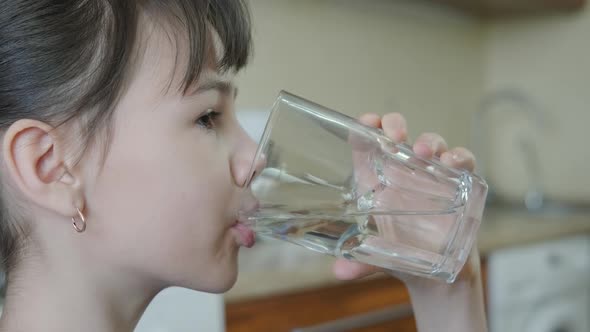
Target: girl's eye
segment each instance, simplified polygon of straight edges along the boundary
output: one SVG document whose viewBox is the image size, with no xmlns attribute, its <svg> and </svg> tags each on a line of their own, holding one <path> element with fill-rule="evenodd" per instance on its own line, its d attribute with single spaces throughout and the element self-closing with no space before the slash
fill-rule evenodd
<svg viewBox="0 0 590 332">
<path fill-rule="evenodd" d="M 221 115 L 221 113 L 216 111 L 213 109 L 209 109 L 206 113 L 201 116 L 196 120 L 196 124 L 201 127 L 205 129 L 210 130 L 214 129 L 217 125 L 216 123 L 218 119 Z"/>
</svg>

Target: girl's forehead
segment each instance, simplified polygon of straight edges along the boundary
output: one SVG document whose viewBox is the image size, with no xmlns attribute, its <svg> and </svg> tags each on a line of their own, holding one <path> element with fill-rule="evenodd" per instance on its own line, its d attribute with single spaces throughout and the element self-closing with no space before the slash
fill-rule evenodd
<svg viewBox="0 0 590 332">
<path fill-rule="evenodd" d="M 140 27 L 136 56 L 138 60 L 134 75 L 137 79 L 146 80 L 144 79 L 155 80 L 159 85 L 175 91 L 186 90 L 187 94 L 191 90 L 197 89 L 201 84 L 208 84 L 212 81 L 223 82 L 231 82 L 235 75 L 235 70 L 220 70 L 219 64 L 224 55 L 224 48 L 218 33 L 210 27 L 207 41 L 202 53 L 197 52 L 191 48 L 186 32 L 172 26 L 163 26 L 159 24 L 144 22 Z M 191 73 L 198 76 L 193 78 L 191 82 L 187 82 L 187 76 Z"/>
</svg>

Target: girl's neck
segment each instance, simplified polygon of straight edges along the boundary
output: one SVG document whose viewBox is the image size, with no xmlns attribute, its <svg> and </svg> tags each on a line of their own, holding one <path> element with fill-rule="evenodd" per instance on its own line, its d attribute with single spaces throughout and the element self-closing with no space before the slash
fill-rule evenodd
<svg viewBox="0 0 590 332">
<path fill-rule="evenodd" d="M 67 332 L 72 331 L 103 332 L 107 331 L 120 332 L 132 331 L 149 303 L 161 288 L 146 286 L 147 282 L 142 284 L 137 279 L 120 271 L 100 271 L 89 268 L 57 266 L 50 264 L 40 264 L 21 264 L 19 269 L 11 273 L 7 291 L 4 309 L 0 322 L 0 331 L 20 332 L 53 331 Z"/>
</svg>

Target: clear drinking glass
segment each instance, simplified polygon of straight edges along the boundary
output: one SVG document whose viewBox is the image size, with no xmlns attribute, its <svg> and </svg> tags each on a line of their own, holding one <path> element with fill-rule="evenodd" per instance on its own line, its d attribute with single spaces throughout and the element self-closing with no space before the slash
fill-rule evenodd
<svg viewBox="0 0 590 332">
<path fill-rule="evenodd" d="M 410 146 L 393 142 L 379 129 L 366 126 L 350 117 L 286 92 L 282 91 L 274 105 L 260 142 L 246 187 L 252 192 L 258 202 L 256 210 L 240 211 L 240 220 L 250 225 L 257 234 L 285 240 L 322 253 L 343 257 L 397 271 L 453 282 L 468 257 L 481 221 L 488 186 L 480 177 L 467 171 L 446 167 L 437 160 L 427 160 L 415 156 Z"/>
</svg>

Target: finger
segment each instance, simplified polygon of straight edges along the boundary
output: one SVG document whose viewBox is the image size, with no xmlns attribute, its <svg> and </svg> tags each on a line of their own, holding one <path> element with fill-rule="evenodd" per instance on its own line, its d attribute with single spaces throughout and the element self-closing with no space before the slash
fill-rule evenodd
<svg viewBox="0 0 590 332">
<path fill-rule="evenodd" d="M 375 113 L 367 113 L 362 115 L 359 118 L 359 122 L 360 122 L 365 125 L 378 128 L 381 128 L 381 116 Z"/>
<path fill-rule="evenodd" d="M 333 271 L 336 277 L 341 280 L 352 280 L 364 277 L 375 273 L 381 271 L 378 267 L 360 263 L 340 258 L 335 263 L 333 267 Z"/>
<path fill-rule="evenodd" d="M 407 140 L 407 124 L 405 118 L 399 113 L 389 113 L 384 116 L 381 121 L 384 132 L 386 136 L 390 138 L 396 142 L 403 142 Z"/>
<path fill-rule="evenodd" d="M 353 147 L 353 153 L 362 152 L 369 148 L 372 142 L 369 142 L 364 135 L 361 135 L 354 131 L 350 131 L 348 139 L 349 144 Z M 381 128 L 381 119 L 380 115 L 373 113 L 367 113 L 362 115 L 358 118 L 359 122 L 365 125 L 370 127 Z"/>
<path fill-rule="evenodd" d="M 475 158 L 472 152 L 465 148 L 461 147 L 457 147 L 442 154 L 440 159 L 442 163 L 448 166 L 455 168 L 463 169 L 467 170 L 471 172 L 474 171 L 476 165 Z"/>
<path fill-rule="evenodd" d="M 434 156 L 440 157 L 442 154 L 448 150 L 448 146 L 446 142 L 439 134 L 433 133 L 424 133 L 419 136 L 416 140 L 413 147 L 415 153 L 420 156 L 424 158 L 431 158 Z"/>
</svg>

